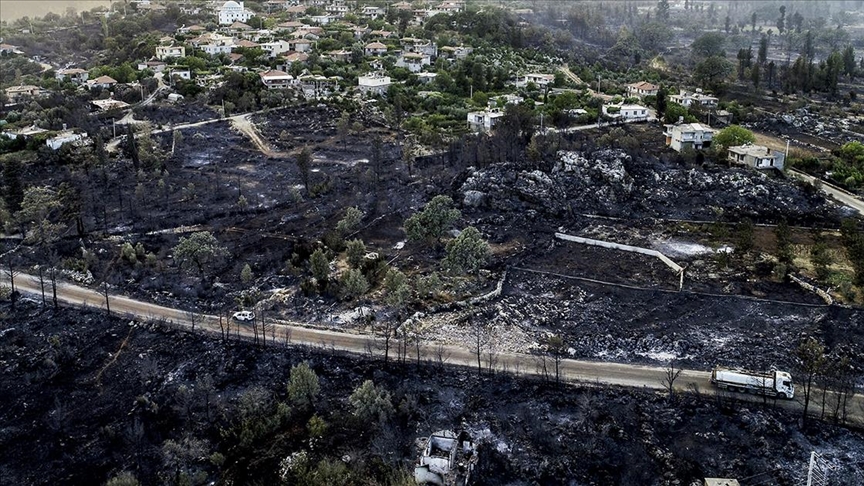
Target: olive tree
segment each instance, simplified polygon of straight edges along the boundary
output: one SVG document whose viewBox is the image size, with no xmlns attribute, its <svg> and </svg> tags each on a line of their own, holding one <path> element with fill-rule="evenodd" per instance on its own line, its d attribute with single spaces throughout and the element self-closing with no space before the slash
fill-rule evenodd
<svg viewBox="0 0 864 486">
<path fill-rule="evenodd" d="M 469 226 L 460 233 L 458 237 L 448 242 L 446 247 L 447 255 L 444 260 L 443 264 L 449 271 L 457 273 L 475 273 L 485 264 L 489 257 L 490 253 L 490 249 L 488 244 L 482 237 L 476 228 Z"/>
<path fill-rule="evenodd" d="M 394 411 L 390 393 L 382 387 L 377 387 L 372 380 L 366 380 L 362 385 L 355 389 L 349 398 L 349 402 L 352 406 L 354 410 L 354 414 L 359 418 L 366 421 L 385 422 L 391 417 Z"/>
<path fill-rule="evenodd" d="M 289 398 L 293 404 L 300 407 L 307 408 L 312 406 L 320 391 L 319 381 L 317 375 L 309 366 L 306 362 L 291 367 L 289 382 L 287 388 Z"/>
<path fill-rule="evenodd" d="M 422 211 L 414 214 L 405 221 L 404 225 L 407 236 L 410 240 L 419 241 L 438 241 L 450 225 L 461 217 L 461 212 L 453 207 L 454 203 L 450 197 L 442 195 L 438 195 L 426 204 Z"/>
<path fill-rule="evenodd" d="M 350 207 L 346 209 L 345 214 L 339 221 L 336 228 L 339 233 L 346 235 L 356 230 L 359 226 L 364 216 L 364 213 L 356 207 Z"/>
<path fill-rule="evenodd" d="M 179 242 L 173 249 L 174 258 L 180 262 L 181 268 L 186 269 L 195 268 L 203 275 L 206 266 L 212 261 L 220 257 L 226 256 L 228 253 L 227 249 L 221 245 L 213 234 L 207 231 L 193 233 L 190 237 L 181 237 Z"/>
</svg>

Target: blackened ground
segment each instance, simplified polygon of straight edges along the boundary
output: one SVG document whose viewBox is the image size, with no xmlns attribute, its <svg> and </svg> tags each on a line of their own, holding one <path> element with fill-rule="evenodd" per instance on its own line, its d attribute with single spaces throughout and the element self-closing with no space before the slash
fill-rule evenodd
<svg viewBox="0 0 864 486">
<path fill-rule="evenodd" d="M 280 461 L 295 452 L 306 451 L 311 461 L 347 459 L 353 476 L 343 484 L 382 484 L 397 471 L 411 473 L 414 439 L 439 429 L 465 427 L 479 443 L 480 459 L 475 476 L 477 485 L 566 484 L 690 484 L 704 477 L 761 477 L 767 484 L 790 485 L 803 482 L 809 453 L 815 449 L 840 468 L 832 474 L 832 484 L 860 484 L 864 439 L 859 433 L 819 423 L 800 431 L 796 416 L 758 404 L 743 405 L 728 399 L 683 395 L 670 402 L 662 394 L 615 389 L 567 387 L 504 375 L 476 377 L 475 371 L 409 363 L 384 367 L 382 361 L 333 355 L 325 350 L 273 347 L 261 348 L 247 342 L 225 341 L 75 310 L 45 311 L 25 300 L 16 312 L 4 307 L 0 330 L 0 446 L 5 451 L 0 471 L 0 484 L 101 484 L 121 470 L 132 471 L 145 485 L 174 480 L 178 471 L 196 473 L 200 483 L 277 484 Z M 329 425 L 321 438 L 310 441 L 304 424 L 309 415 L 292 410 L 288 420 L 242 447 L 236 435 L 240 397 L 255 394 L 284 402 L 290 365 L 307 360 L 319 376 L 322 391 L 314 410 Z M 354 420 L 346 397 L 366 378 L 391 391 L 396 411 L 391 420 L 377 425 Z M 210 454 L 223 453 L 224 463 Z M 205 403 L 201 391 L 211 389 Z"/>
</svg>

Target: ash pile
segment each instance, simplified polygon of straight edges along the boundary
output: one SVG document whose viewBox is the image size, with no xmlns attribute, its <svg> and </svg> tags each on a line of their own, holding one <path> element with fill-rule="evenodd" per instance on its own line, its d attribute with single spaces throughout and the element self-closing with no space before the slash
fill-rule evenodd
<svg viewBox="0 0 864 486">
<path fill-rule="evenodd" d="M 626 219 L 643 218 L 695 220 L 737 219 L 745 217 L 760 221 L 772 221 L 785 216 L 789 221 L 840 220 L 841 213 L 837 206 L 814 191 L 806 191 L 796 182 L 749 169 L 720 167 L 697 167 L 665 162 L 650 156 L 634 158 L 621 149 L 604 149 L 588 153 L 572 151 L 559 152 L 557 161 L 550 171 L 520 169 L 516 164 L 500 164 L 481 169 L 469 168 L 458 190 L 465 207 L 501 212 L 535 213 L 555 217 L 583 214 L 617 217 Z"/>
</svg>

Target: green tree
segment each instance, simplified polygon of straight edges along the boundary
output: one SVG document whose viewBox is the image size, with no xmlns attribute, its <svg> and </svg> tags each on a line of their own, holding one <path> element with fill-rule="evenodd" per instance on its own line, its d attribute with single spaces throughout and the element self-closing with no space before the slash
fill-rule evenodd
<svg viewBox="0 0 864 486">
<path fill-rule="evenodd" d="M 777 27 L 780 34 L 783 34 L 786 28 L 786 6 L 782 4 L 779 8 L 780 12 L 780 16 L 777 21 Z"/>
<path fill-rule="evenodd" d="M 833 263 L 833 259 L 821 231 L 816 230 L 813 234 L 813 245 L 810 250 L 810 260 L 816 272 L 817 278 L 824 281 L 828 279 L 830 275 L 829 267 Z"/>
<path fill-rule="evenodd" d="M 449 271 L 457 273 L 475 273 L 485 264 L 489 257 L 490 253 L 490 249 L 488 244 L 482 237 L 477 229 L 470 225 L 462 231 L 459 236 L 449 242 L 446 247 L 447 253 L 443 263 Z"/>
<path fill-rule="evenodd" d="M 310 270 L 312 275 L 321 287 L 326 285 L 330 272 L 329 261 L 324 252 L 319 248 L 312 253 L 310 257 Z"/>
<path fill-rule="evenodd" d="M 366 380 L 362 385 L 355 389 L 349 398 L 349 402 L 353 407 L 355 415 L 362 420 L 369 422 L 386 423 L 390 418 L 394 412 L 394 408 L 392 404 L 390 393 L 382 387 L 377 387 L 372 380 Z"/>
<path fill-rule="evenodd" d="M 350 300 L 355 299 L 365 294 L 369 289 L 369 284 L 366 278 L 360 269 L 350 269 L 343 274 L 341 280 L 341 293 L 343 298 Z"/>
<path fill-rule="evenodd" d="M 415 241 L 440 241 L 441 237 L 450 225 L 461 217 L 461 212 L 453 207 L 453 202 L 450 197 L 442 195 L 438 195 L 426 204 L 422 211 L 413 215 L 406 220 L 404 224 L 405 230 L 409 239 Z"/>
<path fill-rule="evenodd" d="M 394 268 L 390 268 L 385 276 L 384 285 L 386 295 L 385 299 L 387 304 L 399 309 L 403 308 L 409 300 L 411 292 L 411 288 L 408 283 L 408 280 L 404 273 Z"/>
<path fill-rule="evenodd" d="M 688 123 L 697 121 L 695 117 L 691 115 L 687 108 L 682 105 L 672 102 L 668 102 L 664 111 L 664 115 L 663 116 L 665 123 L 677 123 L 680 119 Z"/>
<path fill-rule="evenodd" d="M 240 274 L 240 278 L 242 283 L 247 284 L 252 281 L 253 277 L 251 266 L 247 262 L 242 268 Z"/>
<path fill-rule="evenodd" d="M 736 226 L 736 243 L 735 252 L 743 254 L 749 253 L 753 249 L 754 243 L 754 224 L 749 218 L 745 218 Z"/>
<path fill-rule="evenodd" d="M 730 147 L 742 145 L 755 142 L 755 137 L 752 131 L 738 125 L 731 125 L 721 130 L 713 137 L 712 144 L 714 147 L 720 150 L 724 150 Z"/>
<path fill-rule="evenodd" d="M 342 219 L 339 220 L 336 228 L 343 236 L 356 230 L 359 226 L 364 216 L 364 213 L 356 207 L 350 207 L 346 209 L 345 214 Z"/>
<path fill-rule="evenodd" d="M 763 35 L 760 40 L 757 57 L 757 61 L 760 65 L 764 65 L 767 60 L 767 55 L 769 44 L 769 40 L 767 36 Z"/>
<path fill-rule="evenodd" d="M 363 261 L 364 257 L 366 254 L 366 247 L 362 240 L 358 239 L 347 241 L 346 250 L 346 255 L 349 265 L 354 268 L 359 268 Z"/>
<path fill-rule="evenodd" d="M 668 94 L 667 90 L 664 86 L 660 86 L 657 94 L 655 100 L 655 107 L 657 114 L 658 118 L 664 117 L 667 108 L 668 102 Z M 669 123 L 674 123 L 672 122 L 666 122 Z"/>
<path fill-rule="evenodd" d="M 311 408 L 314 404 L 320 390 L 319 380 L 316 374 L 305 361 L 291 368 L 287 389 L 289 400 L 296 406 L 305 409 Z"/>
<path fill-rule="evenodd" d="M 723 56 L 718 55 L 716 56 L 711 56 L 696 65 L 694 76 L 704 87 L 711 89 L 716 89 L 721 88 L 725 81 L 734 70 L 733 64 Z"/>
<path fill-rule="evenodd" d="M 24 190 L 21 181 L 22 164 L 19 158 L 14 156 L 7 157 L 3 166 L 3 177 L 4 187 L 3 196 L 7 209 L 11 214 L 20 211 L 22 202 L 24 198 Z"/>
<path fill-rule="evenodd" d="M 843 60 L 844 72 L 850 79 L 854 79 L 856 70 L 856 63 L 854 49 L 851 45 L 847 46 L 843 52 Z"/>
<path fill-rule="evenodd" d="M 716 32 L 709 32 L 696 39 L 691 46 L 692 54 L 698 58 L 707 58 L 715 56 L 725 56 L 724 46 L 726 39 L 723 34 Z"/>
<path fill-rule="evenodd" d="M 781 219 L 775 229 L 775 236 L 777 244 L 777 255 L 779 262 L 788 265 L 793 263 L 794 255 L 793 246 L 791 240 L 791 231 L 786 219 Z"/>
<path fill-rule="evenodd" d="M 202 276 L 205 272 L 205 266 L 217 258 L 228 255 L 228 251 L 225 247 L 221 246 L 213 234 L 206 231 L 193 233 L 190 237 L 181 237 L 179 242 L 173 249 L 174 259 L 180 262 L 180 267 L 187 270 L 195 267 Z"/>
<path fill-rule="evenodd" d="M 20 211 L 14 216 L 22 228 L 27 227 L 26 242 L 40 245 L 51 244 L 59 239 L 64 225 L 52 223 L 52 219 L 57 216 L 61 208 L 60 200 L 56 191 L 48 186 L 32 186 L 25 190 Z"/>
</svg>

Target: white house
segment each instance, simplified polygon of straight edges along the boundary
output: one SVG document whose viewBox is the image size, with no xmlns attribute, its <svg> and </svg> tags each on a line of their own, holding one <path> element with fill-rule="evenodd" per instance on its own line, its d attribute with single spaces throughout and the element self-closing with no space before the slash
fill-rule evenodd
<svg viewBox="0 0 864 486">
<path fill-rule="evenodd" d="M 395 64 L 398 67 L 402 67 L 407 68 L 410 72 L 415 73 L 422 71 L 423 67 L 431 64 L 430 55 L 412 52 L 408 52 L 399 56 Z"/>
<path fill-rule="evenodd" d="M 125 102 L 111 98 L 111 99 L 92 100 L 91 103 L 96 109 L 100 111 L 105 112 L 117 109 L 123 109 L 128 108 L 129 104 Z"/>
<path fill-rule="evenodd" d="M 783 169 L 786 155 L 782 152 L 772 151 L 769 147 L 758 145 L 743 145 L 728 148 L 728 154 L 727 158 L 730 163 L 744 165 L 759 169 L 766 168 Z"/>
<path fill-rule="evenodd" d="M 641 82 L 634 83 L 627 86 L 627 92 L 628 96 L 633 97 L 656 96 L 659 90 L 659 86 L 649 83 L 645 81 L 639 81 Z"/>
<path fill-rule="evenodd" d="M 523 102 L 524 98 L 520 96 L 512 94 L 507 94 L 500 96 L 491 98 L 488 100 L 488 104 L 489 108 L 502 108 L 508 105 L 517 105 Z"/>
<path fill-rule="evenodd" d="M 299 39 L 293 39 L 288 41 L 289 46 L 291 51 L 302 52 L 310 52 L 313 46 L 313 42 L 306 39 L 301 38 Z"/>
<path fill-rule="evenodd" d="M 170 46 L 156 46 L 156 58 L 160 60 L 165 60 L 169 58 L 176 58 L 185 57 L 186 55 L 184 46 Z"/>
<path fill-rule="evenodd" d="M 683 122 L 678 124 L 673 124 L 665 125 L 664 134 L 666 138 L 666 145 L 678 152 L 687 149 L 699 150 L 704 148 L 708 148 L 713 140 L 714 130 L 708 126 L 697 123 L 684 124 Z"/>
<path fill-rule="evenodd" d="M 292 85 L 295 79 L 289 74 L 282 71 L 274 70 L 270 70 L 259 73 L 263 84 L 269 89 L 279 89 L 288 87 Z"/>
<path fill-rule="evenodd" d="M 375 19 L 380 16 L 384 16 L 386 12 L 383 8 L 375 6 L 364 6 L 361 10 L 361 15 Z"/>
<path fill-rule="evenodd" d="M 98 88 L 107 89 L 112 87 L 117 84 L 117 81 L 113 78 L 109 76 L 100 76 L 100 77 L 87 81 L 87 85 L 88 89 Z"/>
<path fill-rule="evenodd" d="M 218 12 L 219 25 L 230 25 L 236 22 L 246 22 L 254 15 L 251 11 L 246 9 L 243 2 L 238 2 L 231 0 L 225 2 Z"/>
<path fill-rule="evenodd" d="M 554 83 L 554 74 L 533 73 L 529 73 L 517 78 L 516 85 L 518 87 L 524 87 L 531 83 L 535 84 L 539 87 L 544 87 L 547 85 Z"/>
<path fill-rule="evenodd" d="M 191 71 L 188 67 L 180 66 L 172 66 L 169 72 L 169 78 L 173 79 L 175 77 L 186 80 L 191 80 Z"/>
<path fill-rule="evenodd" d="M 386 54 L 388 49 L 386 45 L 380 42 L 372 42 L 366 45 L 364 49 L 365 56 L 376 56 Z"/>
<path fill-rule="evenodd" d="M 284 53 L 289 52 L 292 50 L 291 42 L 283 40 L 276 40 L 278 41 L 262 43 L 258 46 L 267 53 L 270 58 L 276 57 Z"/>
<path fill-rule="evenodd" d="M 602 112 L 609 117 L 626 121 L 647 120 L 649 116 L 649 111 L 647 107 L 634 104 L 623 104 L 619 105 L 602 105 Z"/>
<path fill-rule="evenodd" d="M 384 96 L 392 83 L 390 77 L 377 74 L 370 74 L 358 77 L 358 86 L 361 93 L 365 96 L 379 95 Z"/>
<path fill-rule="evenodd" d="M 213 56 L 221 54 L 226 54 L 231 53 L 234 46 L 233 44 L 223 44 L 215 43 L 199 46 L 207 54 Z"/>
<path fill-rule="evenodd" d="M 320 75 L 306 74 L 298 78 L 304 97 L 308 100 L 326 98 L 338 90 L 338 81 L 342 78 L 336 77 L 328 77 Z"/>
<path fill-rule="evenodd" d="M 66 130 L 46 140 L 46 145 L 53 150 L 57 150 L 67 143 L 72 143 L 76 145 L 80 145 L 84 143 L 87 136 L 87 133 L 76 133 L 70 130 Z"/>
<path fill-rule="evenodd" d="M 168 64 L 163 61 L 155 61 L 151 60 L 138 63 L 137 68 L 139 71 L 149 69 L 157 73 L 163 72 L 166 68 Z"/>
<path fill-rule="evenodd" d="M 718 98 L 708 95 L 703 93 L 701 89 L 696 89 L 696 91 L 691 93 L 684 90 L 680 90 L 679 94 L 670 96 L 670 101 L 688 107 L 695 103 L 703 107 L 710 108 L 715 108 L 719 102 Z"/>
<path fill-rule="evenodd" d="M 6 88 L 5 92 L 9 101 L 13 103 L 21 101 L 21 100 L 34 97 L 39 96 L 46 92 L 39 87 L 32 85 L 20 85 Z"/>
<path fill-rule="evenodd" d="M 498 109 L 486 109 L 488 110 L 473 112 L 469 112 L 467 116 L 467 121 L 469 128 L 475 131 L 489 132 L 493 129 L 498 120 L 504 116 L 504 113 Z"/>
<path fill-rule="evenodd" d="M 76 84 L 82 84 L 88 80 L 89 75 L 87 71 L 83 69 L 77 68 L 72 68 L 70 69 L 60 69 L 55 72 L 55 78 L 60 81 L 70 81 Z"/>
</svg>

